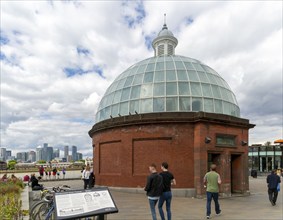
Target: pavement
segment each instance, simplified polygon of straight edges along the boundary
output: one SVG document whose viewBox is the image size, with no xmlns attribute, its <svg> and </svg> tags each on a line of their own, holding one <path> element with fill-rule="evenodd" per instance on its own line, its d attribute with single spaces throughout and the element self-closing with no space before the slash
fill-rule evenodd
<svg viewBox="0 0 283 220">
<path fill-rule="evenodd" d="M 216 216 L 214 212 L 214 205 L 212 201 L 212 212 L 211 219 L 220 220 L 283 220 L 283 200 L 282 192 L 279 192 L 276 206 L 271 205 L 268 199 L 266 181 L 266 177 L 261 176 L 255 179 L 250 177 L 250 188 L 251 196 L 235 196 L 227 198 L 220 198 L 220 205 L 222 212 L 221 216 Z M 107 215 L 107 220 L 151 220 L 151 216 L 147 197 L 145 195 L 139 194 L 111 191 L 112 196 L 119 210 L 118 213 Z M 188 198 L 180 197 L 173 197 L 171 205 L 172 215 L 172 220 L 201 220 L 206 219 L 205 211 L 206 201 L 205 199 Z M 44 182 L 44 186 L 51 187 L 51 186 L 68 185 L 72 187 L 72 189 L 83 189 L 83 180 L 63 180 L 61 181 L 50 181 Z M 158 220 L 160 220 L 157 208 L 156 208 Z M 283 188 L 281 183 L 281 189 Z"/>
</svg>

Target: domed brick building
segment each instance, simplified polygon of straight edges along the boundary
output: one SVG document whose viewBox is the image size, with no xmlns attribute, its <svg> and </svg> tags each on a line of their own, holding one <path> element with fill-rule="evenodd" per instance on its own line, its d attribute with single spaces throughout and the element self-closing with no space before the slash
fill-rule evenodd
<svg viewBox="0 0 283 220">
<path fill-rule="evenodd" d="M 89 133 L 93 143 L 94 167 L 96 178 L 96 184 L 117 187 L 143 187 L 148 173 L 148 165 L 152 163 L 160 164 L 164 161 L 168 162 L 171 170 L 174 174 L 177 181 L 177 187 L 187 196 L 200 196 L 205 193 L 202 180 L 211 163 L 216 163 L 220 174 L 222 178 L 221 193 L 228 196 L 234 193 L 247 193 L 249 189 L 248 174 L 248 133 L 250 128 L 255 127 L 246 119 L 240 118 L 240 109 L 237 103 L 236 97 L 225 80 L 214 70 L 196 59 L 175 55 L 175 51 L 178 41 L 164 23 L 162 29 L 152 43 L 155 53 L 153 57 L 141 61 L 133 65 L 118 76 L 106 91 L 99 105 L 96 117 L 96 122 Z"/>
</svg>

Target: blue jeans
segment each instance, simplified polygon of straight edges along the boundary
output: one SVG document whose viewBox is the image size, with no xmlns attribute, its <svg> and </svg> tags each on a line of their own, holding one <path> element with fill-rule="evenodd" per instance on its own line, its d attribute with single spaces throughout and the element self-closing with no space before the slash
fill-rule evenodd
<svg viewBox="0 0 283 220">
<path fill-rule="evenodd" d="M 211 202 L 213 198 L 215 205 L 215 210 L 216 214 L 219 214 L 221 212 L 220 207 L 218 200 L 219 194 L 217 193 L 210 192 L 206 192 L 207 196 L 207 204 L 206 209 L 207 207 L 207 213 L 206 211 L 207 216 L 210 216 L 211 212 Z"/>
<path fill-rule="evenodd" d="M 165 220 L 164 213 L 162 207 L 165 201 L 166 203 L 167 219 L 170 220 L 171 220 L 171 208 L 172 192 L 170 191 L 166 192 L 162 192 L 164 193 L 160 196 L 158 207 L 161 219 L 164 220 Z"/>
<path fill-rule="evenodd" d="M 155 200 L 149 199 L 149 203 L 151 211 L 152 217 L 153 220 L 157 220 L 156 215 L 155 207 L 157 203 L 158 200 Z"/>
</svg>

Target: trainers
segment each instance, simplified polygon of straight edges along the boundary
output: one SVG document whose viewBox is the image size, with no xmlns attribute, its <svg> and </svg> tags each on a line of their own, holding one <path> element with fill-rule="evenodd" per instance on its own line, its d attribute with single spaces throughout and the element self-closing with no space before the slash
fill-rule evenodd
<svg viewBox="0 0 283 220">
<path fill-rule="evenodd" d="M 216 216 L 220 216 L 221 215 L 221 211 L 218 213 L 216 213 Z"/>
<path fill-rule="evenodd" d="M 210 216 L 207 216 L 206 219 L 210 219 Z"/>
</svg>

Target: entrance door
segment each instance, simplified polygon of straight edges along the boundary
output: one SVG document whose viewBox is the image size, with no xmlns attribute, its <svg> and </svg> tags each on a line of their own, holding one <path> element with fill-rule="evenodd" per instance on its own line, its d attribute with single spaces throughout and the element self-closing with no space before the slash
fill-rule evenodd
<svg viewBox="0 0 283 220">
<path fill-rule="evenodd" d="M 207 170 L 208 171 L 210 171 L 210 168 L 211 164 L 216 164 L 217 166 L 220 165 L 220 154 L 218 153 L 208 153 L 208 160 L 207 167 L 208 165 Z"/>
<path fill-rule="evenodd" d="M 231 157 L 231 193 L 241 193 L 242 191 L 242 169 L 243 171 L 242 167 L 241 156 L 240 154 L 232 154 Z"/>
</svg>

